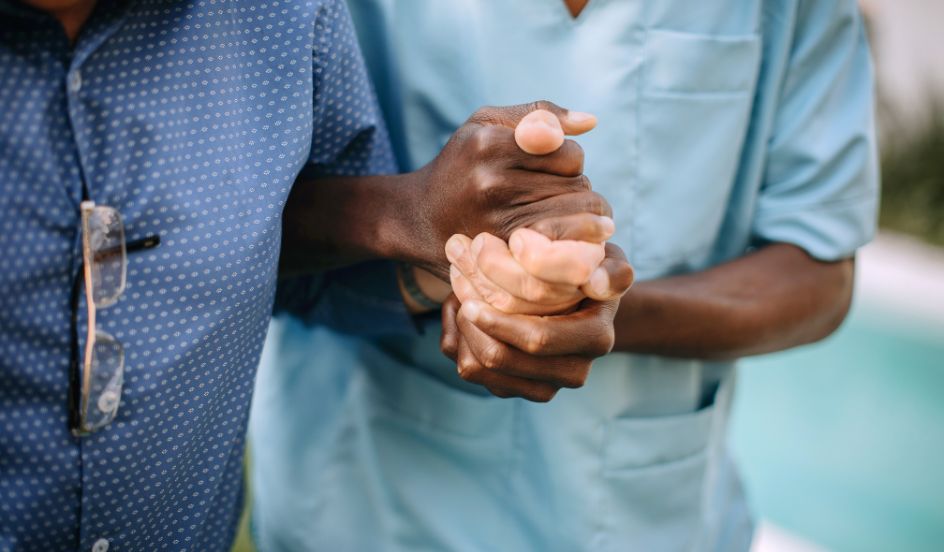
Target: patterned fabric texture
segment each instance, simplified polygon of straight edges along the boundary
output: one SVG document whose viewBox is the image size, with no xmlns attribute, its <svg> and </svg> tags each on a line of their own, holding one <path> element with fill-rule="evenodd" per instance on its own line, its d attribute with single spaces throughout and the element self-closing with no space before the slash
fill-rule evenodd
<svg viewBox="0 0 944 552">
<path fill-rule="evenodd" d="M 73 47 L 53 18 L 13 1 L 0 1 L 0 330 L 0 550 L 228 550 L 241 510 L 244 433 L 256 366 L 271 313 L 276 281 L 282 208 L 298 172 L 356 174 L 391 170 L 393 161 L 344 3 L 336 0 L 194 1 L 147 0 L 127 2 L 101 0 Z M 161 246 L 129 255 L 126 293 L 115 305 L 99 312 L 96 325 L 124 343 L 126 363 L 124 388 L 116 420 L 98 433 L 78 439 L 68 432 L 71 288 L 82 259 L 79 206 L 84 184 L 90 199 L 121 212 L 128 240 L 159 233 Z M 78 303 L 79 335 L 85 336 L 86 306 Z"/>
</svg>

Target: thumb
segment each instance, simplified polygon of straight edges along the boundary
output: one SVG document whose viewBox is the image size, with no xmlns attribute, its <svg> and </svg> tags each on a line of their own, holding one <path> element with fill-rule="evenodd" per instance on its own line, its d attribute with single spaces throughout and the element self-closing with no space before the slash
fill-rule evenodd
<svg viewBox="0 0 944 552">
<path fill-rule="evenodd" d="M 537 111 L 543 111 L 549 113 L 557 119 L 557 123 L 565 135 L 578 135 L 592 130 L 596 125 L 597 119 L 592 114 L 568 110 L 547 101 L 532 102 L 532 103 L 501 107 L 483 107 L 470 117 L 469 122 L 485 125 L 498 125 L 510 128 L 515 128 L 530 114 Z"/>
<path fill-rule="evenodd" d="M 536 155 L 544 155 L 555 152 L 563 145 L 565 137 L 564 132 L 558 117 L 546 110 L 536 110 L 526 115 L 515 128 L 515 140 L 520 149 L 529 154 Z"/>
</svg>

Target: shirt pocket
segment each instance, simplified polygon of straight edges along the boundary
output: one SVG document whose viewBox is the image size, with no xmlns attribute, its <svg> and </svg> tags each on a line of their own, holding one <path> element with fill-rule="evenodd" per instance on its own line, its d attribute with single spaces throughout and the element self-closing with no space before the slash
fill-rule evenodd
<svg viewBox="0 0 944 552">
<path fill-rule="evenodd" d="M 756 34 L 727 36 L 649 29 L 646 34 L 643 71 L 640 88 L 638 178 L 633 223 L 632 259 L 644 273 L 685 271 L 700 268 L 719 233 L 736 176 L 750 117 L 760 60 L 761 42 Z"/>
<path fill-rule="evenodd" d="M 692 413 L 655 417 L 623 417 L 612 419 L 607 426 L 604 462 L 605 511 L 604 550 L 686 550 L 696 543 L 699 533 L 703 491 L 708 459 L 707 449 L 715 410 L 713 404 Z"/>
<path fill-rule="evenodd" d="M 487 550 L 486 544 L 498 532 L 510 540 L 509 549 L 522 549 L 506 528 L 510 505 L 515 503 L 514 485 L 516 469 L 515 424 L 520 412 L 515 401 L 464 392 L 420 371 L 389 363 L 377 367 L 366 381 L 367 389 L 363 402 L 365 431 L 357 439 L 366 445 L 366 459 L 363 454 L 358 459 L 374 466 L 375 476 L 362 483 L 369 491 L 362 495 L 363 502 L 374 505 L 391 526 L 410 529 L 383 536 L 384 548 L 394 550 L 426 549 L 431 550 Z M 490 529 L 480 535 L 469 532 L 469 519 L 474 519 L 477 526 Z"/>
</svg>

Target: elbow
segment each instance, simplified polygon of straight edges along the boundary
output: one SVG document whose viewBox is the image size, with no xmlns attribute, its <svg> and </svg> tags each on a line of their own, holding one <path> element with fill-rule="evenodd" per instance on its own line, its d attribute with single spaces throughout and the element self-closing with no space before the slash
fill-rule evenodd
<svg viewBox="0 0 944 552">
<path fill-rule="evenodd" d="M 810 271 L 802 286 L 794 292 L 793 308 L 783 309 L 791 312 L 775 324 L 767 324 L 770 309 L 762 309 L 761 315 L 745 317 L 743 329 L 738 335 L 751 336 L 752 329 L 761 332 L 759 336 L 755 334 L 741 348 L 733 347 L 729 357 L 739 357 L 770 353 L 816 343 L 829 337 L 839 329 L 850 312 L 853 297 L 855 268 L 854 259 L 828 263 L 816 261 L 815 270 Z"/>
<path fill-rule="evenodd" d="M 833 264 L 830 268 L 830 273 L 824 284 L 825 292 L 819 311 L 818 323 L 810 325 L 810 331 L 804 344 L 816 343 L 830 336 L 840 328 L 850 312 L 854 292 L 855 266 L 854 259 L 847 259 Z"/>
</svg>

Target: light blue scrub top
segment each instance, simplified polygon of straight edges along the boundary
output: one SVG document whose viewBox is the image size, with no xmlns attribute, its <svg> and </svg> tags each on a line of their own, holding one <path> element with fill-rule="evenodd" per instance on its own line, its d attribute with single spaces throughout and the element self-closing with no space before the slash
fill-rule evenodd
<svg viewBox="0 0 944 552">
<path fill-rule="evenodd" d="M 579 140 L 586 152 L 586 174 L 614 207 L 618 242 L 627 252 L 641 280 L 695 271 L 737 257 L 763 242 L 793 242 L 821 260 L 851 256 L 874 233 L 878 185 L 873 120 L 872 72 L 863 27 L 854 0 L 592 0 L 577 20 L 571 19 L 561 0 L 349 0 L 402 167 L 411 171 L 432 159 L 454 131 L 478 106 L 520 103 L 542 98 L 599 115 L 599 128 Z M 614 353 L 596 362 L 585 388 L 562 392 L 549 405 L 498 399 L 462 381 L 438 349 L 439 321 L 430 321 L 422 338 L 368 339 L 341 335 L 285 317 L 274 322 L 259 374 L 252 421 L 255 534 L 262 550 L 510 550 L 570 551 L 579 550 L 747 550 L 753 529 L 739 482 L 725 452 L 725 434 L 734 386 L 734 365 Z"/>
</svg>

